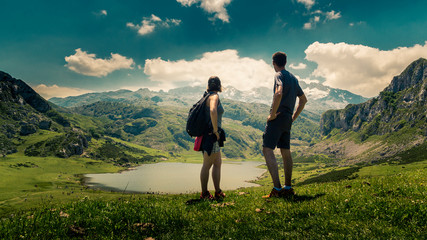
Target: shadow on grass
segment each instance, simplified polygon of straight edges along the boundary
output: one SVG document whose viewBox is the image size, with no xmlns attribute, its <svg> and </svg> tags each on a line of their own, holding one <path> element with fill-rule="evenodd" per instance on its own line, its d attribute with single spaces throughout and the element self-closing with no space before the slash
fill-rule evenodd
<svg viewBox="0 0 427 240">
<path fill-rule="evenodd" d="M 352 179 L 355 177 L 351 177 L 354 173 L 358 171 L 361 167 L 352 167 L 350 168 L 336 171 L 334 170 L 330 172 L 311 178 L 307 179 L 304 181 L 297 184 L 296 185 L 296 186 L 300 186 L 309 184 L 314 183 L 318 183 L 335 182 L 347 179 Z"/>
<path fill-rule="evenodd" d="M 313 196 L 307 195 L 296 195 L 289 197 L 283 197 L 282 199 L 294 202 L 301 202 L 314 200 L 325 195 L 325 193 L 320 193 Z M 222 199 L 214 200 L 216 199 L 211 200 L 207 200 L 196 198 L 198 199 L 191 199 L 185 202 L 187 203 L 184 204 L 188 205 L 192 205 L 204 202 L 206 201 L 217 202 L 219 203 L 223 201 Z"/>
<path fill-rule="evenodd" d="M 185 202 L 186 205 L 192 205 L 206 201 L 206 200 L 198 198 L 196 199 L 191 199 Z"/>
<path fill-rule="evenodd" d="M 325 193 L 320 193 L 313 196 L 307 195 L 296 195 L 290 198 L 284 198 L 287 200 L 294 202 L 302 202 L 314 200 L 325 195 Z"/>
</svg>

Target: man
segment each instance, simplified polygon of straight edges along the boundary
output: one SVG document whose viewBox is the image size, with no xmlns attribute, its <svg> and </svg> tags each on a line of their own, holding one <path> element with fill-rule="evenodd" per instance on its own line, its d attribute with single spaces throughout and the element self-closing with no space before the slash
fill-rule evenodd
<svg viewBox="0 0 427 240">
<path fill-rule="evenodd" d="M 267 119 L 266 127 L 263 136 L 263 153 L 269 171 L 273 181 L 274 187 L 269 195 L 263 196 L 263 198 L 278 197 L 287 197 L 295 194 L 291 184 L 293 163 L 290 150 L 290 132 L 292 124 L 297 118 L 302 111 L 307 101 L 307 99 L 298 83 L 297 78 L 285 69 L 287 58 L 286 54 L 282 52 L 276 52 L 272 57 L 273 61 L 273 65 L 276 72 L 274 79 L 274 95 L 270 113 Z M 276 147 L 280 148 L 281 154 L 283 159 L 285 178 L 285 186 L 281 186 L 276 158 L 273 151 Z M 297 110 L 293 113 L 297 96 L 299 100 Z"/>
</svg>

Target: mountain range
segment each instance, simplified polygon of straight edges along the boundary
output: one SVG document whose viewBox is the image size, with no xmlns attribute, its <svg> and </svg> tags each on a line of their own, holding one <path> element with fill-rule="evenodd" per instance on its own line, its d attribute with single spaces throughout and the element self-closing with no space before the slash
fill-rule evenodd
<svg viewBox="0 0 427 240">
<path fill-rule="evenodd" d="M 188 87 L 156 92 L 141 88 L 137 91 L 123 90 L 99 93 L 90 93 L 75 97 L 53 98 L 47 101 L 24 82 L 0 71 L 0 154 L 7 155 L 21 151 L 28 156 L 45 156 L 68 157 L 76 155 L 105 160 L 124 165 L 184 154 L 192 150 L 193 139 L 186 134 L 184 127 L 189 108 L 200 98 L 205 88 L 200 87 Z M 321 115 L 305 109 L 292 127 L 292 145 L 302 156 L 323 155 L 350 163 L 373 160 L 392 156 L 399 152 L 415 147 L 425 148 L 425 141 L 427 133 L 426 121 L 427 69 L 427 60 L 419 59 L 411 64 L 398 76 L 394 78 L 389 86 L 376 97 L 360 103 L 365 98 L 340 90 L 327 88 L 316 82 L 300 83 L 309 98 L 326 109 L 338 107 L 338 103 L 346 108 L 338 110 L 328 110 Z M 245 93 L 229 86 L 221 95 L 221 100 L 226 110 L 224 116 L 224 127 L 227 134 L 227 147 L 223 149 L 225 158 L 247 158 L 260 157 L 262 135 L 269 106 L 263 103 L 271 103 L 272 91 L 262 88 Z M 145 151 L 134 146 L 144 146 Z"/>
<path fill-rule="evenodd" d="M 121 90 L 105 92 L 90 93 L 77 96 L 73 96 L 62 98 L 51 98 L 48 100 L 62 107 L 72 107 L 89 104 L 98 101 L 119 101 L 123 100 L 136 101 L 143 100 L 145 101 L 152 100 L 156 102 L 163 101 L 175 101 L 181 105 L 183 104 L 187 106 L 191 105 L 198 99 L 205 89 L 205 87 L 199 86 L 197 87 L 183 87 L 169 90 L 168 92 L 160 91 L 151 91 L 146 88 L 135 91 L 125 90 Z M 363 102 L 368 99 L 345 90 L 337 89 L 328 87 L 318 82 L 313 81 L 309 83 L 301 81 L 299 83 L 309 100 L 305 109 L 313 113 L 320 114 L 329 109 L 337 109 L 342 108 L 349 104 L 355 104 Z M 227 86 L 221 94 L 221 97 L 232 100 L 241 102 L 254 103 L 271 104 L 273 93 L 271 89 L 263 87 L 257 88 L 245 92 L 237 89 L 231 86 Z"/>
<path fill-rule="evenodd" d="M 74 104 L 75 107 L 64 107 L 45 100 L 23 81 L 15 78 L 4 72 L 0 72 L 1 85 L 0 104 L 1 117 L 0 148 L 3 155 L 11 154 L 21 149 L 29 156 L 47 156 L 68 157 L 74 155 L 110 159 L 112 156 L 119 165 L 126 161 L 110 151 L 110 156 L 102 156 L 106 148 L 117 148 L 128 156 L 126 160 L 139 161 L 130 157 L 136 150 L 123 145 L 123 141 L 152 149 L 156 149 L 175 156 L 192 150 L 193 139 L 185 133 L 185 122 L 190 106 L 199 98 L 203 91 L 194 96 L 162 92 L 154 93 L 146 89 L 141 89 L 135 92 L 124 90 L 104 93 L 90 94 L 75 98 L 67 98 L 73 100 L 77 99 L 80 104 Z M 224 148 L 224 156 L 228 158 L 248 158 L 260 155 L 262 134 L 269 106 L 258 103 L 246 103 L 222 98 L 222 103 L 227 110 L 224 116 L 224 128 L 227 133 L 227 144 L 228 148 Z M 308 145 L 320 137 L 318 123 L 320 116 L 307 111 L 303 113 L 294 126 L 293 142 L 294 146 Z M 141 159 L 148 158 L 144 155 Z"/>
</svg>

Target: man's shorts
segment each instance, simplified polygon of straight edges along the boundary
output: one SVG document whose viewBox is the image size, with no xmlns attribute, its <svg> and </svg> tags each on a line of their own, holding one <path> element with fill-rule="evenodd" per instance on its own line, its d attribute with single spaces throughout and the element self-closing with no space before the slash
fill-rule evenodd
<svg viewBox="0 0 427 240">
<path fill-rule="evenodd" d="M 277 148 L 275 147 L 286 149 L 290 149 L 290 134 L 292 123 L 292 115 L 288 113 L 280 113 L 274 120 L 267 122 L 263 136 L 263 147 L 267 147 L 273 149 Z"/>
</svg>

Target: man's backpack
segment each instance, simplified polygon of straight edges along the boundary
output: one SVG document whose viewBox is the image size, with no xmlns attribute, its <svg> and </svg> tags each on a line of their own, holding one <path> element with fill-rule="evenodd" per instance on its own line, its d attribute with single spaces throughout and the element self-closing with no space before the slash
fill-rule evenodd
<svg viewBox="0 0 427 240">
<path fill-rule="evenodd" d="M 208 129 L 208 128 L 210 121 L 210 115 L 206 112 L 205 107 L 205 103 L 208 98 L 211 94 L 212 93 L 205 92 L 202 98 L 196 103 L 193 106 L 190 110 L 187 118 L 186 131 L 191 137 L 193 137 L 202 136 Z"/>
</svg>

